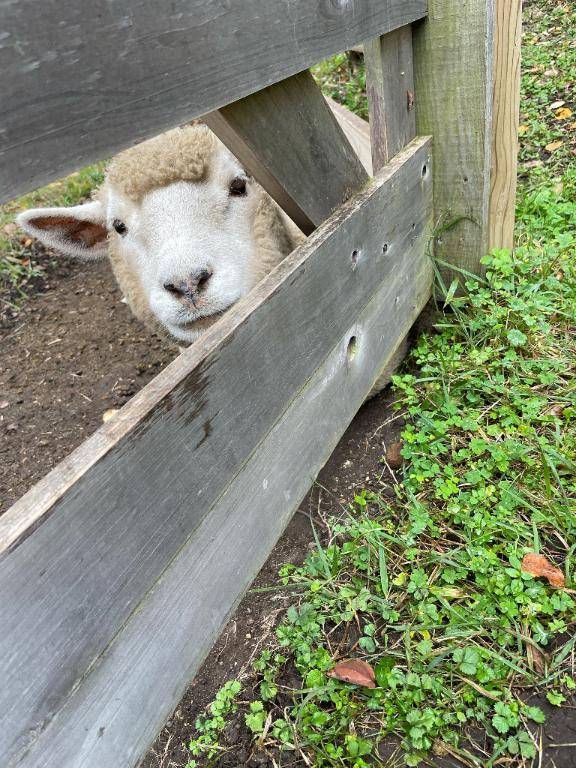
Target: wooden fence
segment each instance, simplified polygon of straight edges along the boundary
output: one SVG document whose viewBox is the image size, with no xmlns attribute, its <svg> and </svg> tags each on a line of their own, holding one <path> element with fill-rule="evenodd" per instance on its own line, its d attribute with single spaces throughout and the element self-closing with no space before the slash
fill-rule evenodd
<svg viewBox="0 0 576 768">
<path fill-rule="evenodd" d="M 495 183 L 489 168 L 494 144 L 492 105 L 515 93 L 516 78 L 494 78 L 493 61 L 514 60 L 517 39 L 495 34 L 495 8 L 481 0 L 420 0 L 174 0 L 162 14 L 154 0 L 79 3 L 74 0 L 0 2 L 0 62 L 3 78 L 0 142 L 0 194 L 4 201 L 170 127 L 201 115 L 310 237 L 253 291 L 0 519 L 0 764 L 5 768 L 117 768 L 136 765 L 178 700 L 387 361 L 391 359 L 431 294 L 432 270 L 429 255 L 435 224 L 446 216 L 463 218 L 435 244 L 445 259 L 476 270 L 488 245 L 506 244 L 491 233 L 511 230 L 511 184 Z M 347 137 L 364 131 L 352 117 L 329 109 L 306 68 L 327 56 L 363 42 L 367 58 L 374 178 L 370 178 Z M 514 153 L 499 142 L 499 166 L 514 174 Z M 506 111 L 497 137 L 514 125 L 514 109 Z"/>
</svg>

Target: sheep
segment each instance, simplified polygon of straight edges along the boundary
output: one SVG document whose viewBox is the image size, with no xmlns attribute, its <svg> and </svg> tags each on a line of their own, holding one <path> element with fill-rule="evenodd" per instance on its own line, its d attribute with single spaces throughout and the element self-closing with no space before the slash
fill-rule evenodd
<svg viewBox="0 0 576 768">
<path fill-rule="evenodd" d="M 196 124 L 172 130 L 119 153 L 109 164 L 104 182 L 87 203 L 70 207 L 30 209 L 18 215 L 17 223 L 29 234 L 66 255 L 85 261 L 109 257 L 114 275 L 133 313 L 152 331 L 184 350 L 306 238 L 246 171 L 205 124 Z M 369 397 L 381 390 L 406 349 L 403 344 L 392 362 L 383 370 Z M 360 149 L 367 149 L 362 137 Z"/>
<path fill-rule="evenodd" d="M 17 216 L 17 222 L 27 233 L 64 254 L 82 260 L 100 259 L 108 256 L 116 279 L 134 315 L 153 331 L 182 348 L 190 344 L 306 238 L 266 193 L 246 173 L 237 160 L 205 125 L 196 124 L 175 129 L 121 152 L 110 162 L 102 185 L 87 203 L 70 207 L 30 209 Z"/>
</svg>

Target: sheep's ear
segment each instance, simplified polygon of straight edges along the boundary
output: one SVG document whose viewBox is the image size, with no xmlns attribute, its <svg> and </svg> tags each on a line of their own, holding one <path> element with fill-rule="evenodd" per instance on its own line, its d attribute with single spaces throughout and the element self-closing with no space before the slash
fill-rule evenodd
<svg viewBox="0 0 576 768">
<path fill-rule="evenodd" d="M 18 215 L 16 221 L 25 231 L 45 244 L 58 250 L 66 255 L 83 260 L 99 259 L 107 254 L 107 232 L 105 224 L 105 212 L 102 203 L 97 200 L 73 207 L 31 209 Z"/>
</svg>

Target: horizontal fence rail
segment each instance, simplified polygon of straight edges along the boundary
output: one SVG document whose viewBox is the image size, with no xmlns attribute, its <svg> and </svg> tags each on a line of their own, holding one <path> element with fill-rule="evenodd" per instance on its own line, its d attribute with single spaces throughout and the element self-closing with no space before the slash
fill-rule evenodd
<svg viewBox="0 0 576 768">
<path fill-rule="evenodd" d="M 2 74 L 0 121 L 0 202 L 6 201 L 138 141 L 205 114 L 303 70 L 330 55 L 426 16 L 427 0 L 174 0 L 161 9 L 155 0 L 95 0 L 91 3 L 74 0 L 0 0 L 0 70 Z"/>
<path fill-rule="evenodd" d="M 0 654 L 5 666 L 0 695 L 0 763 L 8 768 L 133 766 L 162 725 L 319 470 L 431 294 L 431 266 L 427 253 L 432 227 L 431 141 L 416 138 L 364 189 L 343 206 L 246 297 L 97 432 L 0 519 Z"/>
</svg>

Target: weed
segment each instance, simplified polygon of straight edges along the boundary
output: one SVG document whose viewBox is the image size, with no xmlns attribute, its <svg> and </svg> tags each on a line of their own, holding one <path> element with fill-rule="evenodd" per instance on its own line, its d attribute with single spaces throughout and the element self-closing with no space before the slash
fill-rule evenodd
<svg viewBox="0 0 576 768">
<path fill-rule="evenodd" d="M 202 755 L 206 760 L 210 761 L 218 755 L 220 748 L 218 741 L 220 735 L 226 725 L 226 718 L 235 712 L 237 708 L 236 699 L 241 689 L 241 684 L 237 681 L 228 681 L 218 692 L 214 700 L 209 707 L 209 714 L 205 717 L 199 717 L 196 721 L 195 725 L 197 736 L 190 741 L 189 747 L 191 754 L 195 756 Z M 185 768 L 195 768 L 197 762 L 191 759 Z"/>
</svg>

